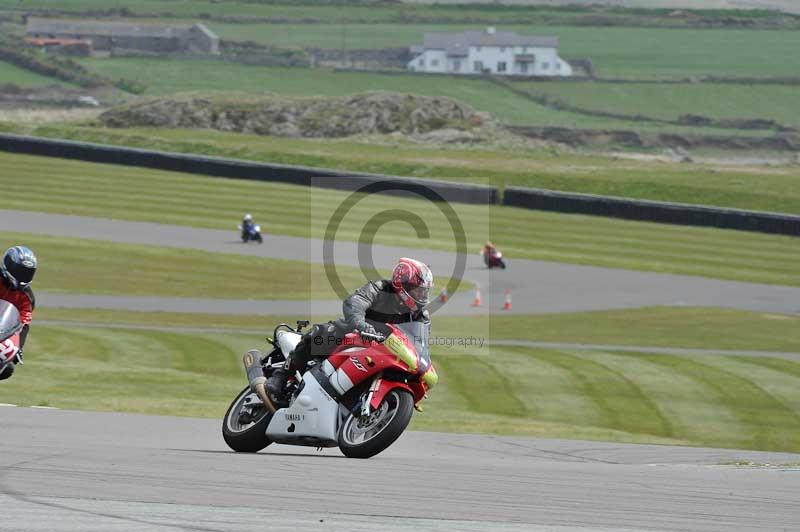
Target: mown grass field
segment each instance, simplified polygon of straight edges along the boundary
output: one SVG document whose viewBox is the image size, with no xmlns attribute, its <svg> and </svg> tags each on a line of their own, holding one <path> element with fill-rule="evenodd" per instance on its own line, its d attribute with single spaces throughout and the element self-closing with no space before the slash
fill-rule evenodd
<svg viewBox="0 0 800 532">
<path fill-rule="evenodd" d="M 443 431 L 481 432 L 637 442 L 689 444 L 769 450 L 800 451 L 800 363 L 778 359 L 718 356 L 695 359 L 683 356 L 496 347 L 488 351 L 434 350 L 434 357 L 442 379 L 425 404 L 425 413 L 416 415 L 412 428 Z M 229 401 L 245 383 L 238 355 L 245 349 L 264 344 L 259 335 L 191 333 L 141 329 L 103 328 L 40 324 L 31 333 L 26 364 L 0 390 L 0 402 L 82 409 L 212 417 L 221 417 Z"/>
<path fill-rule="evenodd" d="M 800 90 L 792 86 L 762 85 L 698 84 L 614 84 L 571 82 L 550 83 L 542 82 L 514 82 L 514 87 L 540 94 L 546 94 L 575 106 L 596 111 L 645 116 L 663 120 L 677 120 L 681 115 L 692 114 L 721 119 L 748 119 L 756 118 L 771 119 L 786 125 L 800 126 Z"/>
<path fill-rule="evenodd" d="M 471 336 L 492 339 L 527 340 L 540 342 L 729 350 L 788 352 L 800 353 L 800 316 L 714 308 L 672 307 L 645 308 L 536 315 L 491 315 L 476 317 L 434 316 L 433 335 L 445 337 Z M 152 327 L 167 326 L 197 331 L 206 329 L 239 331 L 261 334 L 270 333 L 275 325 L 282 322 L 294 324 L 296 319 L 309 319 L 314 322 L 327 321 L 331 316 L 235 316 L 219 314 L 153 313 L 112 310 L 83 310 L 76 312 L 70 309 L 45 307 L 37 310 L 36 319 L 53 323 L 70 322 L 79 327 L 91 324 L 107 327 L 119 326 Z"/>
<path fill-rule="evenodd" d="M 11 131 L 51 137 L 270 162 L 395 175 L 402 175 L 490 184 L 502 188 L 512 185 L 625 197 L 710 205 L 776 212 L 800 213 L 800 170 L 793 166 L 728 166 L 712 164 L 688 164 L 625 160 L 549 150 L 537 150 L 515 145 L 507 145 L 501 140 L 483 149 L 472 146 L 449 147 L 399 141 L 391 144 L 384 139 L 379 143 L 356 139 L 329 140 L 277 138 L 202 130 L 160 129 L 147 128 L 115 129 L 69 126 L 22 127 L 8 126 Z"/>
<path fill-rule="evenodd" d="M 72 85 L 54 78 L 41 75 L 6 62 L 0 61 L 0 85 L 11 84 L 21 87 L 41 87 L 53 85 L 68 86 Z"/>
<path fill-rule="evenodd" d="M 312 280 L 324 278 L 323 266 L 301 261 L 269 259 L 231 254 L 211 253 L 188 249 L 180 249 L 85 239 L 52 237 L 31 234 L 0 232 L 0 248 L 4 249 L 21 242 L 35 250 L 43 267 L 37 273 L 36 288 L 43 291 L 65 293 L 113 295 L 196 297 L 231 299 L 318 299 L 338 297 L 328 284 Z M 337 269 L 345 286 L 352 290 L 363 283 L 363 275 L 358 268 L 342 266 Z M 238 236 L 234 224 L 230 240 L 235 242 Z M 232 249 L 244 244 L 233 243 Z"/>
<path fill-rule="evenodd" d="M 342 192 L 277 184 L 214 178 L 48 158 L 0 154 L 0 182 L 8 194 L 7 208 L 136 220 L 225 229 L 243 212 L 252 212 L 268 233 L 322 237 L 327 222 L 348 195 Z M 563 262 L 800 286 L 800 279 L 794 266 L 800 257 L 800 241 L 792 237 L 624 221 L 594 217 L 566 215 L 495 206 L 452 205 L 463 224 L 470 249 L 478 250 L 488 236 L 501 246 L 506 256 L 535 258 Z M 393 222 L 384 225 L 376 235 L 375 243 L 454 250 L 454 239 L 447 219 L 424 201 L 402 200 L 389 196 L 373 196 L 359 203 L 341 222 L 336 238 L 357 241 L 368 220 L 383 210 L 403 208 L 418 214 L 430 227 L 430 238 L 418 239 L 405 223 Z"/>
</svg>

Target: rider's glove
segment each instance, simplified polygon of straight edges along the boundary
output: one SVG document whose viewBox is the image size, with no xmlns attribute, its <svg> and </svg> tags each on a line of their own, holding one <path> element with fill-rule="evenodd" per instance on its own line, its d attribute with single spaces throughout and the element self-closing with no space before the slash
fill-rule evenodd
<svg viewBox="0 0 800 532">
<path fill-rule="evenodd" d="M 361 321 L 354 329 L 361 333 L 365 333 L 373 335 L 377 335 L 378 333 L 377 331 L 372 325 L 365 321 Z"/>
<path fill-rule="evenodd" d="M 372 325 L 365 321 L 361 321 L 356 327 L 356 331 L 357 330 L 360 332 L 376 335 L 377 331 Z"/>
</svg>

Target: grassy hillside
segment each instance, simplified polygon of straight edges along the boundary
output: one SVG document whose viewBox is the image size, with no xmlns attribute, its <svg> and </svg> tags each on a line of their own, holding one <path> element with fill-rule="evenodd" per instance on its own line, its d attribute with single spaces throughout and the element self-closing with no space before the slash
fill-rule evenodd
<svg viewBox="0 0 800 532">
<path fill-rule="evenodd" d="M 321 237 L 328 221 L 347 193 L 285 185 L 213 178 L 47 158 L 0 154 L 0 180 L 8 194 L 6 208 L 33 210 L 229 229 L 231 221 L 245 212 L 252 212 L 269 233 Z M 603 218 L 555 214 L 495 206 L 453 205 L 464 226 L 470 249 L 477 250 L 488 237 L 500 244 L 508 257 L 526 257 L 565 262 L 783 284 L 800 285 L 794 265 L 800 260 L 800 242 L 797 238 L 719 230 L 623 221 Z M 387 209 L 405 208 L 425 219 L 431 229 L 430 239 L 417 239 L 404 223 L 389 223 L 378 232 L 376 242 L 392 245 L 455 249 L 448 221 L 425 201 L 403 200 L 387 196 L 373 196 L 352 210 L 342 222 L 336 238 L 358 240 L 368 219 Z"/>
<path fill-rule="evenodd" d="M 690 17 L 670 17 L 671 9 L 638 9 L 608 8 L 595 2 L 590 6 L 582 6 L 570 1 L 555 3 L 532 2 L 527 5 L 503 5 L 485 0 L 476 1 L 450 0 L 430 2 L 402 2 L 375 0 L 328 0 L 321 2 L 306 0 L 300 2 L 280 1 L 243 2 L 238 0 L 120 0 L 111 5 L 105 0 L 60 0 L 58 6 L 59 10 L 68 13 L 81 14 L 89 10 L 112 12 L 117 8 L 124 14 L 201 18 L 220 17 L 249 17 L 272 18 L 300 23 L 331 22 L 363 23 L 417 21 L 502 23 L 506 24 L 547 22 L 559 24 L 594 25 L 637 25 L 678 27 L 697 25 L 699 19 L 717 21 L 734 18 L 759 27 L 797 27 L 797 21 L 793 18 L 777 16 L 773 11 L 753 9 L 745 11 L 712 9 L 696 9 Z M 26 0 L 21 4 L 16 0 L 0 0 L 0 9 L 23 9 L 34 10 L 52 8 L 51 0 Z"/>
<path fill-rule="evenodd" d="M 468 104 L 478 110 L 489 111 L 505 121 L 518 124 L 561 124 L 580 121 L 587 126 L 624 127 L 626 123 L 619 121 L 615 124 L 607 119 L 584 119 L 578 116 L 551 110 L 536 104 L 483 80 L 471 79 L 454 81 L 449 78 L 436 76 L 430 77 L 335 72 L 325 69 L 307 69 L 252 66 L 220 61 L 189 61 L 143 58 L 85 59 L 82 61 L 93 69 L 109 77 L 127 76 L 145 83 L 148 87 L 146 95 L 166 95 L 188 91 L 237 91 L 253 93 L 272 92 L 279 94 L 297 96 L 338 96 L 373 90 L 387 90 L 437 96 L 449 96 Z"/>
<path fill-rule="evenodd" d="M 52 85 L 71 86 L 63 81 L 38 74 L 18 67 L 9 63 L 0 61 L 0 85 L 11 84 L 21 87 L 40 87 Z"/>
<path fill-rule="evenodd" d="M 690 114 L 701 115 L 718 119 L 742 119 L 761 118 L 770 119 L 800 128 L 800 91 L 797 87 L 768 85 L 764 86 L 715 84 L 612 84 L 572 82 L 553 83 L 539 82 L 514 82 L 513 87 L 537 94 L 545 94 L 574 106 L 591 110 L 632 115 L 640 115 L 665 120 L 676 120 L 682 115 Z"/>
<path fill-rule="evenodd" d="M 456 98 L 480 111 L 487 111 L 505 124 L 594 129 L 635 129 L 639 131 L 701 135 L 767 135 L 770 131 L 726 129 L 707 127 L 702 128 L 589 116 L 583 114 L 549 108 L 482 79 L 454 79 L 441 76 L 424 76 L 405 74 L 380 74 L 361 72 L 340 72 L 324 69 L 266 67 L 211 60 L 178 60 L 147 58 L 115 58 L 111 59 L 87 59 L 82 62 L 108 78 L 128 77 L 147 85 L 145 95 L 166 96 L 189 91 L 235 91 L 254 94 L 269 92 L 289 96 L 343 96 L 366 91 L 381 90 Z M 792 87 L 711 85 L 609 85 L 584 83 L 516 82 L 513 87 L 539 94 L 546 93 L 580 107 L 624 114 L 646 113 L 652 110 L 654 118 L 675 119 L 680 115 L 704 110 L 703 102 L 714 102 L 705 114 L 719 118 L 771 118 L 788 123 L 797 123 L 797 92 Z M 775 100 L 775 106 L 765 109 L 767 100 Z"/>
<path fill-rule="evenodd" d="M 797 75 L 800 60 L 793 51 L 797 33 L 791 31 L 759 31 L 728 29 L 712 30 L 681 29 L 515 25 L 508 24 L 499 28 L 527 35 L 554 35 L 560 38 L 560 55 L 564 57 L 590 57 L 601 77 L 658 78 L 685 78 L 689 76 L 716 75 L 764 77 Z M 276 25 L 211 23 L 210 27 L 225 39 L 248 40 L 274 45 L 341 49 L 343 31 L 345 35 L 344 48 L 352 49 L 404 47 L 421 42 L 424 32 L 441 31 L 462 31 L 466 29 L 485 29 L 479 24 L 379 24 L 343 26 L 339 24 L 318 25 L 286 24 Z"/>
<path fill-rule="evenodd" d="M 794 166 L 781 167 L 751 166 L 734 167 L 710 164 L 659 163 L 527 149 L 501 141 L 495 142 L 492 148 L 480 149 L 472 145 L 448 147 L 409 143 L 378 144 L 350 139 L 333 141 L 268 137 L 201 130 L 139 129 L 116 129 L 47 126 L 38 128 L 12 128 L 12 130 L 46 136 L 182 152 L 222 156 L 285 164 L 293 164 L 396 175 L 404 175 L 491 184 L 502 188 L 507 185 L 525 186 L 617 196 L 713 205 L 778 212 L 800 213 L 800 171 Z"/>
</svg>

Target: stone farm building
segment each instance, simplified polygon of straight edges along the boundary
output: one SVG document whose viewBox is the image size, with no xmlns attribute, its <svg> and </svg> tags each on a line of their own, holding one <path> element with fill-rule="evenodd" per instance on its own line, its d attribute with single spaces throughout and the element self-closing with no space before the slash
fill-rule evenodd
<svg viewBox="0 0 800 532">
<path fill-rule="evenodd" d="M 467 31 L 460 33 L 425 33 L 423 45 L 412 46 L 410 50 L 413 58 L 407 66 L 410 71 L 437 73 L 474 74 L 489 73 L 494 75 L 525 76 L 572 76 L 572 67 L 558 56 L 558 38 L 549 36 L 525 36 L 510 32 L 498 32 L 492 26 L 483 31 Z"/>
<path fill-rule="evenodd" d="M 101 21 L 28 18 L 25 35 L 28 40 L 43 39 L 64 39 L 90 42 L 93 52 L 131 51 L 157 54 L 178 53 L 194 53 L 219 54 L 219 37 L 202 24 L 187 25 L 168 25 Z"/>
</svg>

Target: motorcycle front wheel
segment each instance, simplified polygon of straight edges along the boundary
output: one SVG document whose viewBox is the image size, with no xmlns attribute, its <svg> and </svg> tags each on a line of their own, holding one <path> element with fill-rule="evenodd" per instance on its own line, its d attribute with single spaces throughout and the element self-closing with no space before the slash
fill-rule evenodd
<svg viewBox="0 0 800 532">
<path fill-rule="evenodd" d="M 257 396 L 248 386 L 239 393 L 230 406 L 223 419 L 222 431 L 224 440 L 231 449 L 237 452 L 244 452 L 253 453 L 258 452 L 272 443 L 266 435 L 266 429 L 272 417 L 270 413 L 263 405 L 259 408 L 251 408 L 249 412 L 245 412 L 243 418 L 243 412 L 246 408 L 247 402 L 255 400 Z"/>
<path fill-rule="evenodd" d="M 378 454 L 390 446 L 402 433 L 406 428 L 412 417 L 414 400 L 412 396 L 408 391 L 400 389 L 392 389 L 385 397 L 379 406 L 367 417 L 350 414 L 341 426 L 338 439 L 339 447 L 344 455 L 351 458 L 369 458 Z"/>
</svg>

